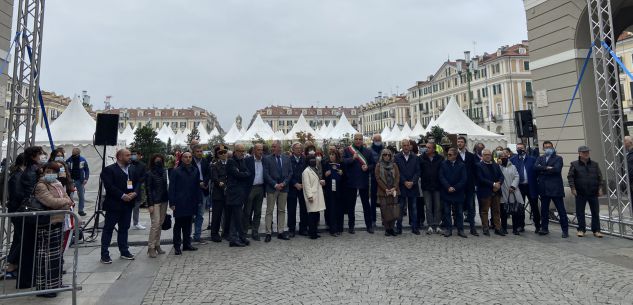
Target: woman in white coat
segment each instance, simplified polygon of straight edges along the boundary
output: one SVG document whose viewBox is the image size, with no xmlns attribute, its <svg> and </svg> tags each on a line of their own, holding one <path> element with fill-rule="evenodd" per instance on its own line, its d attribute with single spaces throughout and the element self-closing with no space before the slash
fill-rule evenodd
<svg viewBox="0 0 633 305">
<path fill-rule="evenodd" d="M 308 231 L 310 239 L 316 239 L 320 237 L 317 233 L 317 230 L 320 218 L 320 212 L 325 210 L 325 201 L 323 191 L 323 187 L 326 181 L 322 179 L 318 173 L 316 156 L 312 155 L 308 155 L 306 158 L 306 162 L 308 165 L 302 174 L 303 192 L 305 198 L 305 202 L 308 213 Z"/>
<path fill-rule="evenodd" d="M 510 213 L 512 216 L 512 231 L 514 235 L 519 235 L 520 216 L 524 214 L 520 213 L 524 207 L 524 203 L 523 198 L 518 187 L 520 181 L 520 177 L 517 169 L 509 160 L 509 154 L 506 152 L 501 152 L 498 161 L 504 176 L 504 182 L 501 186 L 502 199 L 501 200 L 502 205 L 501 214 L 502 230 L 504 234 L 508 234 L 507 229 L 508 224 L 507 219 Z"/>
</svg>

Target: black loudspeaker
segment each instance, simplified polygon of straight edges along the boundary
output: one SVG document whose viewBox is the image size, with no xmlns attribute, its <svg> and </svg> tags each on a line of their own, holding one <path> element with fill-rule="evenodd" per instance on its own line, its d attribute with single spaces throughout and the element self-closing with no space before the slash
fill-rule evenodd
<svg viewBox="0 0 633 305">
<path fill-rule="evenodd" d="M 118 114 L 112 114 L 98 113 L 97 116 L 96 129 L 94 139 L 94 145 L 100 145 L 115 146 L 117 143 L 118 132 L 119 116 Z"/>
<path fill-rule="evenodd" d="M 517 136 L 519 138 L 533 138 L 535 134 L 535 127 L 533 123 L 533 118 L 531 110 L 521 110 L 519 111 L 515 111 L 515 124 Z"/>
</svg>

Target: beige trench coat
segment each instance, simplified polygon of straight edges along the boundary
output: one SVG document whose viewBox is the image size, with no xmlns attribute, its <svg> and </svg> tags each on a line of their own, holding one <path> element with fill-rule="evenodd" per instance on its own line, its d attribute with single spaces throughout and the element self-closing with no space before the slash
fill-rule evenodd
<svg viewBox="0 0 633 305">
<path fill-rule="evenodd" d="M 308 212 L 319 212 L 325 210 L 325 203 L 323 191 L 323 188 L 320 183 L 320 178 L 309 166 L 302 172 L 303 191 L 306 207 Z M 312 202 L 309 201 L 308 198 L 313 198 Z"/>
</svg>

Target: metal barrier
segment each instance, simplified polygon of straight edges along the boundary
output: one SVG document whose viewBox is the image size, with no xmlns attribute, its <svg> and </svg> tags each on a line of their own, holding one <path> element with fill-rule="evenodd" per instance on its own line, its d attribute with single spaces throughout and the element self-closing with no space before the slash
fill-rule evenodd
<svg viewBox="0 0 633 305">
<path fill-rule="evenodd" d="M 68 243 L 78 240 L 81 223 L 79 216 L 75 213 L 67 210 L 51 210 L 51 211 L 0 213 L 0 241 L 0 263 L 3 268 L 0 272 L 1 279 L 0 299 L 6 299 L 72 291 L 72 305 L 77 305 L 77 291 L 82 290 L 77 281 L 77 270 L 79 247 L 73 246 L 72 266 L 72 282 L 70 286 L 62 285 L 62 281 L 64 266 L 64 239 Z M 7 268 L 10 263 L 17 268 L 15 280 L 7 279 Z M 64 226 L 67 216 L 74 220 L 74 229 L 64 232 Z M 50 219 L 55 217 L 64 218 L 62 223 L 51 223 Z"/>
</svg>

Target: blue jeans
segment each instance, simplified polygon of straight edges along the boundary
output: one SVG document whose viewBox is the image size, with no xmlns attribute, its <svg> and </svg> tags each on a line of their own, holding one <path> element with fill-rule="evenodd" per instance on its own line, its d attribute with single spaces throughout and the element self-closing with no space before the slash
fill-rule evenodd
<svg viewBox="0 0 633 305">
<path fill-rule="evenodd" d="M 203 198 L 202 202 L 198 203 L 196 213 L 194 217 L 194 232 L 193 237 L 194 241 L 198 241 L 201 237 L 202 227 L 204 219 L 205 208 L 207 200 L 207 196 L 203 196 Z"/>
<path fill-rule="evenodd" d="M 561 228 L 564 233 L 568 233 L 568 220 L 566 211 L 563 199 L 563 197 L 553 197 L 541 196 L 541 229 L 548 232 L 549 216 L 549 212 L 550 200 L 553 201 L 559 215 Z"/>
<path fill-rule="evenodd" d="M 101 243 L 101 258 L 109 256 L 109 252 L 108 248 L 111 241 L 115 224 L 118 228 L 117 235 L 117 244 L 121 254 L 125 254 L 129 252 L 128 247 L 128 232 L 130 225 L 132 214 L 132 208 L 125 207 L 119 211 L 106 211 L 104 227 L 102 232 Z"/>
<path fill-rule="evenodd" d="M 464 203 L 455 201 L 444 201 L 443 204 L 444 223 L 449 234 L 452 232 L 452 208 L 454 208 L 454 212 L 455 224 L 457 228 L 458 232 L 462 232 L 464 230 L 463 217 L 463 211 Z"/>
<path fill-rule="evenodd" d="M 587 201 L 590 207 L 591 215 L 591 229 L 594 233 L 600 231 L 599 210 L 599 204 L 597 196 L 585 196 L 578 194 L 575 199 L 576 207 L 576 213 L 578 221 L 578 231 L 585 232 L 586 228 L 585 209 Z"/>
<path fill-rule="evenodd" d="M 85 193 L 84 185 L 83 184 L 83 180 L 79 179 L 80 180 L 74 180 L 74 186 L 75 184 L 77 194 L 79 199 L 78 208 L 80 212 L 84 212 L 85 201 L 84 197 Z"/>
<path fill-rule="evenodd" d="M 418 230 L 417 206 L 416 201 L 418 197 L 414 195 L 412 196 L 400 196 L 399 200 L 400 210 L 400 215 L 397 221 L 397 227 L 398 231 L 402 231 L 402 226 L 405 203 L 406 204 L 408 203 L 409 214 L 409 218 L 412 230 Z"/>
</svg>

